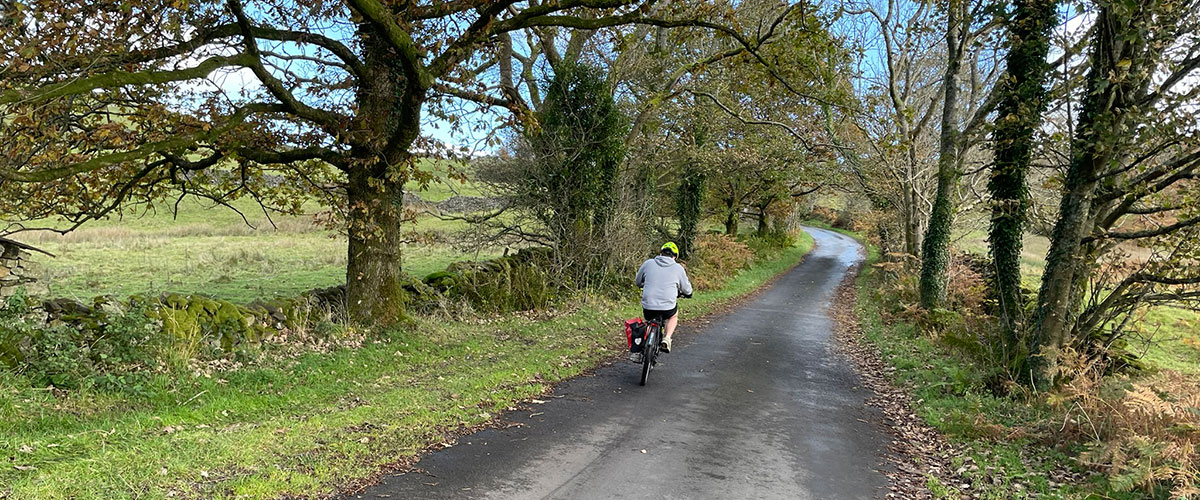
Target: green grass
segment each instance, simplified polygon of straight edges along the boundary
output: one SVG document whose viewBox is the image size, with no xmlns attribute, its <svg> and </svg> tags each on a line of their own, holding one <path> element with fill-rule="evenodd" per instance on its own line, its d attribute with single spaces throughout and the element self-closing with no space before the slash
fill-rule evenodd
<svg viewBox="0 0 1200 500">
<path fill-rule="evenodd" d="M 23 378 L 0 371 L 0 448 L 11 460 L 0 472 L 0 497 L 15 499 L 113 498 L 279 498 L 293 496 L 328 496 L 350 482 L 373 475 L 390 464 L 413 457 L 429 446 L 443 442 L 448 432 L 488 422 L 519 401 L 542 393 L 549 384 L 579 374 L 624 349 L 619 320 L 640 313 L 635 300 L 619 303 L 585 297 L 572 302 L 573 310 L 551 320 L 536 321 L 518 315 L 484 323 L 425 319 L 355 349 L 340 349 L 208 375 L 158 374 L 137 391 L 51 393 L 30 388 Z M 737 275 L 720 291 L 702 294 L 682 305 L 685 322 L 749 292 L 799 261 L 812 246 L 812 238 L 802 238 L 802 243 Z"/>
<path fill-rule="evenodd" d="M 1144 318 L 1133 325 L 1135 333 L 1130 336 L 1130 342 L 1135 352 L 1145 352 L 1143 359 L 1155 367 L 1187 374 L 1200 374 L 1200 314 L 1195 311 L 1172 307 L 1158 307 L 1147 311 Z"/>
<path fill-rule="evenodd" d="M 324 209 L 314 201 L 304 205 L 302 215 L 266 215 L 252 200 L 244 199 L 232 203 L 246 218 L 231 209 L 189 198 L 180 203 L 177 214 L 171 204 L 90 223 L 66 235 L 43 232 L 21 234 L 16 238 L 56 254 L 56 259 L 36 253 L 28 266 L 40 282 L 34 290 L 45 295 L 86 300 L 98 295 L 126 296 L 131 294 L 196 293 L 240 303 L 278 296 L 294 296 L 306 290 L 345 283 L 347 238 L 317 224 L 313 215 Z M 460 260 L 485 260 L 499 256 L 503 249 L 491 248 L 465 254 L 446 244 L 437 243 L 466 228 L 466 223 L 421 216 L 407 228 L 418 242 L 403 248 L 403 271 L 420 278 Z M 446 164 L 429 167 L 435 176 L 420 195 L 428 201 L 438 201 L 457 194 L 479 196 L 476 185 L 453 179 Z M 53 227 L 67 227 L 62 221 L 35 221 Z M 415 180 L 406 187 L 416 192 L 420 185 Z"/>
</svg>

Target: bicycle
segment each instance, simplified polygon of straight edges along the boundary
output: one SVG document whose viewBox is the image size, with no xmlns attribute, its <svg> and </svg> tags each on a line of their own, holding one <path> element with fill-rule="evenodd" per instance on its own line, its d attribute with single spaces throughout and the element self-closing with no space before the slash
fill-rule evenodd
<svg viewBox="0 0 1200 500">
<path fill-rule="evenodd" d="M 645 386 L 650 372 L 656 363 L 662 340 L 662 324 L 659 323 L 659 318 L 646 318 L 646 332 L 643 338 L 642 347 L 642 368 L 639 386 Z M 691 294 L 680 294 L 679 298 L 692 298 Z"/>
<path fill-rule="evenodd" d="M 657 361 L 657 357 L 660 347 L 661 325 L 656 321 L 648 321 L 646 331 L 642 344 L 642 369 L 640 379 L 640 385 L 645 386 L 650 372 Z"/>
</svg>

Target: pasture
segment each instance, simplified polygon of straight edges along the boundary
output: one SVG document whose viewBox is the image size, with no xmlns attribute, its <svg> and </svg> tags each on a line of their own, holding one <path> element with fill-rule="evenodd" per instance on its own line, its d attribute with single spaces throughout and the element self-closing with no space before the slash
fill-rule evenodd
<svg viewBox="0 0 1200 500">
<path fill-rule="evenodd" d="M 91 223 L 64 235 L 43 231 L 21 234 L 15 237 L 57 255 L 54 259 L 40 254 L 33 259 L 33 272 L 40 278 L 37 291 L 52 297 L 65 297 L 88 302 L 93 296 L 110 295 L 120 298 L 135 294 L 201 294 L 241 304 L 274 297 L 290 297 L 311 289 L 335 286 L 346 282 L 346 235 L 326 228 L 317 217 L 325 208 L 314 202 L 306 203 L 300 215 L 267 214 L 251 199 L 241 199 L 232 204 L 238 211 L 188 197 L 176 207 L 169 202 L 149 210 Z M 491 248 L 464 250 L 454 244 L 455 233 L 467 227 L 465 223 L 441 220 L 428 213 L 421 213 L 410 227 L 414 241 L 403 249 L 404 272 L 419 278 L 444 268 L 453 261 L 484 260 L 498 256 L 503 249 Z M 423 187 L 412 181 L 409 190 L 431 204 L 456 196 L 479 196 L 475 185 L 447 179 L 443 168 L 437 171 L 440 175 Z M 33 223 L 61 227 L 63 222 L 39 221 Z"/>
</svg>

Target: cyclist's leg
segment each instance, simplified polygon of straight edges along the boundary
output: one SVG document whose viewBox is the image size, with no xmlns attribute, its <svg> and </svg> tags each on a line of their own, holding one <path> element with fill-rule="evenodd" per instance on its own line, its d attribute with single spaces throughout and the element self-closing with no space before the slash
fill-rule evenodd
<svg viewBox="0 0 1200 500">
<path fill-rule="evenodd" d="M 663 332 L 664 340 L 671 337 L 676 327 L 678 318 L 678 306 L 669 310 L 655 311 L 645 311 L 654 313 L 659 323 L 663 328 Z"/>
</svg>

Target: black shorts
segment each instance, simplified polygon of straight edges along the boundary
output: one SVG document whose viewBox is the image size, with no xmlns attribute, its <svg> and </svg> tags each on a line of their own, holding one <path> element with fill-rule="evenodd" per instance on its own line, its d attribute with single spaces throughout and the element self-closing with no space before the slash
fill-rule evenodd
<svg viewBox="0 0 1200 500">
<path fill-rule="evenodd" d="M 678 306 L 669 310 L 655 310 L 643 309 L 643 317 L 646 322 L 650 322 L 657 319 L 657 323 L 661 325 L 665 325 L 665 321 L 675 316 L 677 313 Z"/>
</svg>

